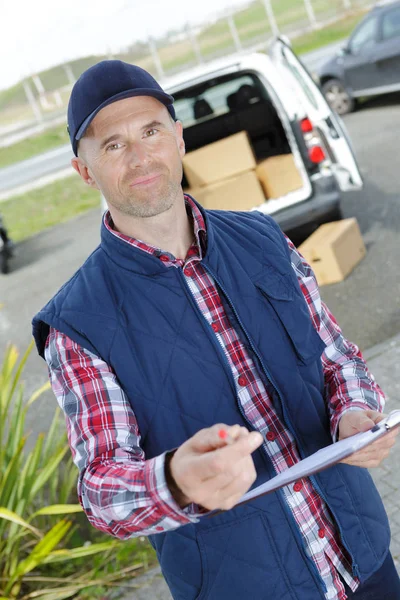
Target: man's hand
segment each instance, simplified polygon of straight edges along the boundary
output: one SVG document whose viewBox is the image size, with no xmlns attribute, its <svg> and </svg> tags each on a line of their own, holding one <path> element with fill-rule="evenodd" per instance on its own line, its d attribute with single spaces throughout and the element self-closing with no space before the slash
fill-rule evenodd
<svg viewBox="0 0 400 600">
<path fill-rule="evenodd" d="M 176 499 L 181 507 L 194 503 L 202 506 L 209 510 L 220 509 L 227 510 L 233 507 L 244 493 L 250 488 L 256 478 L 256 472 L 251 455 L 263 442 L 262 434 L 255 432 L 250 432 L 245 428 L 238 425 L 230 426 L 218 424 L 213 427 L 201 430 L 179 447 L 173 456 L 169 464 L 170 475 L 181 492 Z M 227 431 L 229 444 L 218 436 L 220 430 Z"/>
<path fill-rule="evenodd" d="M 354 453 L 342 461 L 343 463 L 366 468 L 376 467 L 390 454 L 390 449 L 394 446 L 399 430 L 397 429 L 359 451 Z M 369 430 L 386 417 L 384 414 L 371 410 L 359 410 L 355 411 L 349 411 L 342 416 L 339 422 L 339 440 L 349 437 L 360 432 L 364 432 Z"/>
</svg>

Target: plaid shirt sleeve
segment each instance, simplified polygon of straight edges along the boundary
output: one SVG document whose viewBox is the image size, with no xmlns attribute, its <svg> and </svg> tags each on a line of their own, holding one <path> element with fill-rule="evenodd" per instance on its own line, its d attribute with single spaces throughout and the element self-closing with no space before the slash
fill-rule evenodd
<svg viewBox="0 0 400 600">
<path fill-rule="evenodd" d="M 334 317 L 326 305 L 322 302 L 316 278 L 310 266 L 296 249 L 292 242 L 287 237 L 291 258 L 292 266 L 297 276 L 302 291 L 309 309 L 313 324 L 326 346 L 321 358 L 323 367 L 325 386 L 325 397 L 330 415 L 331 431 L 332 439 L 336 441 L 339 421 L 345 412 L 352 410 L 364 410 L 369 409 L 382 412 L 385 404 L 385 397 L 368 368 L 358 347 L 346 339 Z"/>
<path fill-rule="evenodd" d="M 58 402 L 65 415 L 69 442 L 74 462 L 79 469 L 78 486 L 79 500 L 89 520 L 93 526 L 113 536 L 124 539 L 141 535 L 148 535 L 170 530 L 190 522 L 196 522 L 198 513 L 194 504 L 181 510 L 171 495 L 165 481 L 164 468 L 165 454 L 147 460 L 140 445 L 140 434 L 135 416 L 127 397 L 120 387 L 112 370 L 105 362 L 58 331 L 51 329 L 47 341 L 45 353 L 52 387 Z"/>
</svg>

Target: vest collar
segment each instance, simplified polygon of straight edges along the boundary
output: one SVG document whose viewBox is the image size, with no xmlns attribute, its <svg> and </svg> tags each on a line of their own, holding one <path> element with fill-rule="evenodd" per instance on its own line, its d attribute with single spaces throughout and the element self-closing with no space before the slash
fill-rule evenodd
<svg viewBox="0 0 400 600">
<path fill-rule="evenodd" d="M 137 247 L 133 246 L 114 234 L 105 226 L 103 217 L 101 225 L 101 242 L 100 247 L 107 255 L 110 260 L 123 268 L 136 273 L 149 276 L 161 275 L 166 274 L 174 268 L 166 266 L 157 256 L 151 255 Z M 201 212 L 205 221 L 207 236 L 207 245 L 206 254 L 214 244 L 214 235 L 213 228 L 206 212 L 193 198 L 191 198 Z"/>
</svg>

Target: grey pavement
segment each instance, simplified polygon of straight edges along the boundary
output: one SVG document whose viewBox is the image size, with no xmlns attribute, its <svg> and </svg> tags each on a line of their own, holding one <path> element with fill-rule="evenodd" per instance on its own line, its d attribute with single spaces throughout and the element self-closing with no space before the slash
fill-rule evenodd
<svg viewBox="0 0 400 600">
<path fill-rule="evenodd" d="M 381 466 L 370 471 L 373 478 L 380 492 L 390 520 L 392 535 L 391 549 L 397 568 L 400 574 L 400 479 L 399 442 L 397 442 L 390 455 Z M 387 399 L 385 413 L 400 408 L 400 334 L 394 338 L 371 348 L 363 354 L 371 371 L 379 384 L 385 392 Z M 147 573 L 135 579 L 133 583 L 139 586 L 135 591 L 126 591 L 122 588 L 123 596 L 120 600 L 172 600 L 172 597 L 162 576 L 159 568 L 154 568 Z"/>
</svg>

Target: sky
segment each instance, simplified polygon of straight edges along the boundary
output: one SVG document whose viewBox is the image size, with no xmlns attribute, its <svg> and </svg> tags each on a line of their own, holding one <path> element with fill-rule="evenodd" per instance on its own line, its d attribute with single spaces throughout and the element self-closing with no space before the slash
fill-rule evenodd
<svg viewBox="0 0 400 600">
<path fill-rule="evenodd" d="M 111 52 L 115 52 L 139 40 L 146 40 L 150 35 L 156 37 L 172 29 L 182 26 L 188 21 L 196 23 L 206 20 L 229 8 L 245 4 L 246 0 L 158 0 L 74 0 L 0 0 L 0 90 L 9 87 L 28 75 L 81 56 Z"/>
</svg>

